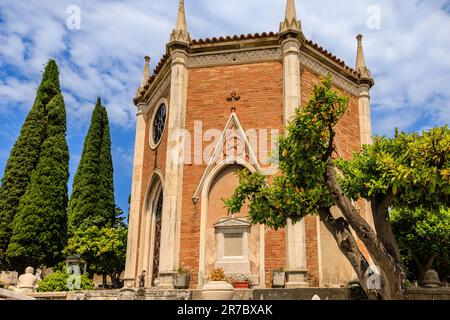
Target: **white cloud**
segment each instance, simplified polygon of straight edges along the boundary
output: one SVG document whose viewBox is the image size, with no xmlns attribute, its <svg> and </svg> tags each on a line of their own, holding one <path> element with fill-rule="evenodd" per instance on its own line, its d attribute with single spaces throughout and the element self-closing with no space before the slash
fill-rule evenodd
<svg viewBox="0 0 450 320">
<path fill-rule="evenodd" d="M 108 109 L 112 124 L 132 130 L 135 110 L 131 100 L 141 79 L 144 54 L 151 54 L 153 67 L 162 55 L 176 16 L 177 1 L 145 1 L 141 0 L 113 1 L 97 0 L 29 1 L 3 0 L 0 7 L 0 75 L 3 66 L 15 69 L 0 81 L 0 111 L 4 112 L 11 103 L 30 104 L 34 98 L 33 89 L 37 86 L 44 63 L 51 57 L 57 58 L 61 71 L 61 80 L 68 109 L 68 115 L 76 127 L 87 123 L 97 96 L 101 96 Z M 375 127 L 381 134 L 391 130 L 391 124 L 407 129 L 448 123 L 450 116 L 450 60 L 447 55 L 450 50 L 450 15 L 443 9 L 449 1 L 371 0 L 336 1 L 330 0 L 297 0 L 297 13 L 307 37 L 323 46 L 353 67 L 356 50 L 355 34 L 363 32 L 367 63 L 377 81 L 372 93 L 374 115 Z M 186 2 L 187 21 L 193 38 L 271 31 L 276 31 L 284 13 L 285 0 L 230 0 L 226 1 L 198 0 Z M 66 26 L 68 5 L 78 5 L 81 9 L 81 30 L 69 30 Z M 367 9 L 372 4 L 381 9 L 381 30 L 369 30 L 366 23 L 368 18 Z M 426 117 L 429 123 L 422 123 Z"/>
</svg>

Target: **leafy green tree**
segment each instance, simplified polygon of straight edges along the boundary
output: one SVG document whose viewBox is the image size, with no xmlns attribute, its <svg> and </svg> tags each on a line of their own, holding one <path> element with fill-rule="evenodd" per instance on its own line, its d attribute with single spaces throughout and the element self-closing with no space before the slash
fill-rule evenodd
<svg viewBox="0 0 450 320">
<path fill-rule="evenodd" d="M 76 230 L 73 236 L 69 240 L 68 245 L 65 250 L 66 255 L 78 255 L 87 262 L 89 270 L 94 273 L 103 275 L 104 287 L 106 287 L 106 276 L 109 275 L 115 288 L 121 287 L 120 276 L 125 267 L 126 248 L 127 238 L 127 229 L 121 226 L 114 228 L 100 228 L 96 226 L 92 226 L 86 229 L 80 229 Z"/>
<path fill-rule="evenodd" d="M 280 173 L 273 178 L 271 184 L 261 172 L 251 173 L 240 171 L 240 184 L 231 198 L 224 201 L 231 213 L 238 213 L 247 199 L 249 203 L 249 215 L 254 223 L 265 224 L 276 229 L 285 226 L 288 218 L 296 222 L 311 214 L 318 214 L 336 241 L 341 251 L 350 262 L 364 290 L 370 298 L 385 299 L 404 299 L 405 276 L 398 246 L 389 219 L 389 207 L 415 206 L 418 202 L 431 206 L 447 202 L 450 191 L 449 178 L 450 131 L 447 127 L 435 129 L 421 136 L 417 134 L 396 134 L 392 139 L 376 137 L 373 145 L 366 146 L 350 160 L 339 159 L 335 147 L 335 127 L 348 108 L 348 98 L 340 96 L 331 86 L 331 77 L 314 87 L 314 93 L 307 105 L 296 110 L 296 116 L 288 126 L 286 135 L 280 139 L 279 158 Z M 381 272 L 381 288 L 369 288 L 369 262 L 360 250 L 351 228 L 365 246 L 372 259 Z M 370 200 L 375 228 L 359 215 L 353 201 L 362 198 Z M 331 211 L 332 206 L 338 206 L 344 217 L 335 217 Z"/>
<path fill-rule="evenodd" d="M 112 227 L 115 217 L 114 187 L 113 182 L 113 169 L 111 153 L 111 145 L 109 125 L 106 109 L 102 105 L 99 97 L 92 114 L 91 123 L 89 130 L 85 139 L 83 151 L 78 169 L 74 178 L 73 189 L 69 205 L 69 232 L 74 232 L 78 229 L 85 229 L 91 226 L 105 227 L 107 228 Z"/>
<path fill-rule="evenodd" d="M 50 60 L 45 69 L 40 86 L 37 91 L 35 101 L 23 125 L 19 136 L 13 147 L 6 165 L 0 190 L 0 268 L 7 267 L 6 253 L 12 233 L 12 222 L 18 210 L 20 200 L 24 194 L 30 182 L 31 175 L 37 165 L 39 158 L 41 146 L 45 138 L 46 122 L 45 124 L 47 106 L 54 97 L 60 94 L 59 77 L 58 69 L 55 61 Z"/>
<path fill-rule="evenodd" d="M 20 200 L 18 212 L 14 218 L 12 225 L 13 233 L 6 253 L 9 264 L 21 270 L 28 266 L 52 265 L 61 259 L 61 253 L 67 242 L 67 205 L 68 201 L 67 190 L 67 182 L 69 178 L 69 151 L 66 140 L 66 112 L 63 96 L 59 93 L 53 97 L 45 107 L 46 116 L 44 120 L 45 126 L 45 139 L 40 150 L 39 161 L 31 176 L 31 180 L 25 193 Z"/>
<path fill-rule="evenodd" d="M 391 217 L 394 233 L 398 241 L 401 252 L 409 271 L 413 271 L 414 277 L 421 282 L 423 281 L 425 272 L 433 267 L 439 271 L 442 279 L 446 279 L 450 265 L 450 209 L 442 207 L 434 211 L 421 208 L 413 210 L 403 209 L 391 211 Z M 418 273 L 414 273 L 415 269 Z"/>
<path fill-rule="evenodd" d="M 67 272 L 61 271 L 62 270 L 57 270 L 42 280 L 38 283 L 37 292 L 58 292 L 71 291 L 69 287 L 71 285 L 76 285 L 72 279 L 70 279 L 71 275 Z M 81 275 L 80 281 L 79 285 L 80 285 L 79 289 L 74 287 L 74 290 L 90 290 L 94 289 L 94 285 L 93 281 L 89 278 L 88 274 L 83 274 L 85 275 Z"/>
<path fill-rule="evenodd" d="M 119 207 L 116 207 L 115 210 L 115 222 L 113 227 L 117 229 L 118 228 L 122 228 L 126 229 L 127 227 L 127 225 L 124 220 L 125 220 L 124 214 L 123 210 Z"/>
<path fill-rule="evenodd" d="M 68 195 L 67 184 L 69 176 L 69 152 L 66 140 L 66 111 L 63 97 L 60 92 L 50 100 L 44 109 L 46 115 L 43 120 L 45 125 L 45 138 L 40 148 L 39 160 L 36 168 L 31 175 L 30 183 L 19 203 L 18 211 L 12 223 L 12 234 L 7 251 L 7 258 L 10 264 L 22 271 L 26 266 L 52 265 L 61 259 L 61 253 L 67 242 L 67 213 Z M 54 72 L 58 72 L 55 61 L 48 63 L 55 68 Z M 60 87 L 56 83 L 54 87 Z"/>
</svg>

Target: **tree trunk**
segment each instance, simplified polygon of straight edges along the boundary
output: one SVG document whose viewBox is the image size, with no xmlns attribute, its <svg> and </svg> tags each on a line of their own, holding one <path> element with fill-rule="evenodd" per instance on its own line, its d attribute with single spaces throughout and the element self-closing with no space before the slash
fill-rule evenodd
<svg viewBox="0 0 450 320">
<path fill-rule="evenodd" d="M 106 289 L 107 289 L 108 286 L 107 281 L 107 275 L 105 274 L 102 275 L 103 288 Z"/>
<path fill-rule="evenodd" d="M 112 280 L 113 286 L 114 289 L 121 288 L 122 286 L 120 280 L 120 274 L 114 273 L 115 274 L 111 274 L 110 276 Z"/>
<path fill-rule="evenodd" d="M 347 222 L 354 230 L 359 238 L 364 244 L 378 269 L 381 275 L 381 288 L 379 291 L 383 299 L 392 300 L 401 300 L 405 299 L 405 292 L 404 287 L 405 277 L 402 265 L 396 256 L 391 255 L 393 251 L 389 248 L 385 248 L 383 243 L 388 241 L 380 241 L 376 233 L 371 227 L 358 213 L 348 197 L 343 192 L 337 180 L 335 168 L 330 159 L 327 165 L 325 177 L 326 183 L 331 194 L 337 205 L 341 211 Z"/>
<path fill-rule="evenodd" d="M 371 204 L 373 219 L 378 239 L 382 242 L 384 246 L 389 252 L 396 262 L 400 262 L 401 258 L 400 251 L 397 241 L 393 232 L 391 222 L 390 224 L 389 209 L 391 205 L 394 198 L 392 192 L 387 196 L 383 197 L 379 196 L 372 198 L 370 202 Z"/>
<path fill-rule="evenodd" d="M 369 280 L 369 275 L 367 272 L 369 264 L 364 256 L 359 249 L 356 240 L 351 232 L 347 222 L 346 222 L 344 218 L 335 219 L 332 214 L 329 208 L 319 211 L 320 218 L 328 230 L 333 236 L 337 243 L 341 251 L 351 264 L 356 273 L 361 286 L 371 300 L 378 300 L 382 298 L 381 294 L 376 290 L 369 290 L 368 286 Z"/>
<path fill-rule="evenodd" d="M 434 262 L 437 256 L 438 255 L 434 253 L 425 260 L 427 261 L 422 261 L 422 262 L 416 257 L 414 257 L 414 261 L 415 261 L 418 268 L 419 274 L 419 283 L 422 285 L 425 277 L 425 273 L 432 268 Z"/>
</svg>

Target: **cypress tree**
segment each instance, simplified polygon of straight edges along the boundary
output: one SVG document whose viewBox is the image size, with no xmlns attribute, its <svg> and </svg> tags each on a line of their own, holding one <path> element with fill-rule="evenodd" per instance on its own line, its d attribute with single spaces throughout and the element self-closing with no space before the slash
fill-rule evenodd
<svg viewBox="0 0 450 320">
<path fill-rule="evenodd" d="M 7 258 L 10 264 L 20 270 L 27 266 L 52 265 L 61 260 L 61 253 L 67 243 L 67 208 L 68 198 L 67 185 L 69 174 L 69 152 L 66 140 L 66 111 L 63 97 L 59 91 L 44 107 L 45 116 L 44 120 L 45 128 L 45 138 L 41 146 L 38 163 L 31 176 L 30 182 L 23 197 L 20 199 L 18 211 L 12 223 L 12 236 L 7 251 Z M 49 61 L 56 76 L 55 81 L 59 81 L 58 70 L 55 61 Z"/>
<path fill-rule="evenodd" d="M 100 175 L 99 202 L 98 207 L 100 212 L 101 211 L 105 221 L 104 227 L 111 227 L 114 225 L 116 218 L 116 210 L 114 194 L 113 167 L 111 151 L 111 142 L 109 122 L 106 108 L 102 106 L 102 115 L 103 125 L 102 142 L 100 152 L 100 160 L 99 177 Z"/>
<path fill-rule="evenodd" d="M 13 147 L 6 165 L 0 189 L 0 268 L 8 267 L 6 257 L 6 251 L 8 247 L 12 233 L 12 222 L 18 211 L 19 203 L 27 188 L 30 182 L 31 175 L 37 165 L 40 153 L 41 146 L 45 137 L 45 110 L 46 106 L 60 91 L 58 68 L 54 60 L 50 60 L 46 67 L 32 107 L 22 127 L 20 134 Z"/>
<path fill-rule="evenodd" d="M 69 206 L 69 231 L 71 233 L 79 229 L 85 229 L 91 226 L 106 227 L 113 227 L 115 216 L 114 190 L 113 181 L 113 169 L 111 153 L 111 145 L 109 125 L 106 109 L 102 106 L 100 97 L 97 102 L 92 114 L 91 124 L 85 139 L 82 155 L 74 180 Z"/>
</svg>

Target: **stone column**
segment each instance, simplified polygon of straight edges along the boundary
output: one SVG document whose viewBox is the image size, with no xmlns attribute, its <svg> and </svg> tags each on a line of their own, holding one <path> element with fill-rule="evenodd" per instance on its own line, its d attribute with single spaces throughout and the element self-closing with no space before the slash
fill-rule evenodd
<svg viewBox="0 0 450 320">
<path fill-rule="evenodd" d="M 370 89 L 370 85 L 365 83 L 360 86 L 360 93 L 358 99 L 359 112 L 360 124 L 360 132 L 361 146 L 369 144 L 373 144 L 372 143 L 371 112 L 370 107 L 370 95 L 369 91 Z M 363 208 L 366 221 L 374 228 L 374 223 L 370 201 L 363 199 Z"/>
<path fill-rule="evenodd" d="M 283 62 L 283 77 L 284 81 L 283 83 L 284 99 L 283 103 L 284 107 L 284 123 L 287 124 L 295 115 L 295 109 L 301 106 L 300 67 L 300 44 L 297 39 L 289 38 L 291 39 L 284 40 L 282 44 Z"/>
<path fill-rule="evenodd" d="M 177 49 L 172 52 L 172 64 L 169 115 L 168 124 L 168 139 L 164 188 L 164 194 L 162 218 L 161 241 L 161 250 L 159 274 L 160 282 L 159 287 L 166 288 L 173 288 L 173 275 L 178 267 L 179 261 L 179 250 L 181 219 L 182 192 L 183 182 L 184 156 L 184 138 L 186 106 L 188 69 L 187 64 L 188 54 L 183 50 Z"/>
<path fill-rule="evenodd" d="M 285 126 L 295 115 L 295 111 L 301 104 L 301 89 L 300 76 L 301 72 L 300 55 L 300 48 L 301 44 L 297 38 L 288 38 L 282 42 L 283 61 L 284 97 L 284 120 Z M 287 266 L 287 280 L 286 287 L 290 288 L 307 287 L 306 253 L 305 230 L 305 225 L 304 220 L 298 223 L 294 224 L 289 219 L 286 230 L 286 240 L 287 248 L 286 252 Z"/>
<path fill-rule="evenodd" d="M 371 117 L 370 102 L 369 85 L 362 85 L 360 93 L 358 100 L 359 110 L 360 126 L 361 144 L 363 145 L 372 143 L 372 138 Z"/>
<path fill-rule="evenodd" d="M 142 104 L 138 105 L 139 111 L 137 114 L 136 129 L 135 144 L 133 168 L 132 185 L 129 220 L 127 245 L 126 266 L 125 265 L 124 286 L 127 287 L 135 287 L 136 285 L 138 252 L 137 251 L 138 244 L 139 226 L 140 211 L 142 206 L 142 200 L 141 196 L 142 188 L 142 183 L 144 156 L 146 121 L 146 115 L 142 111 L 146 105 Z"/>
</svg>

